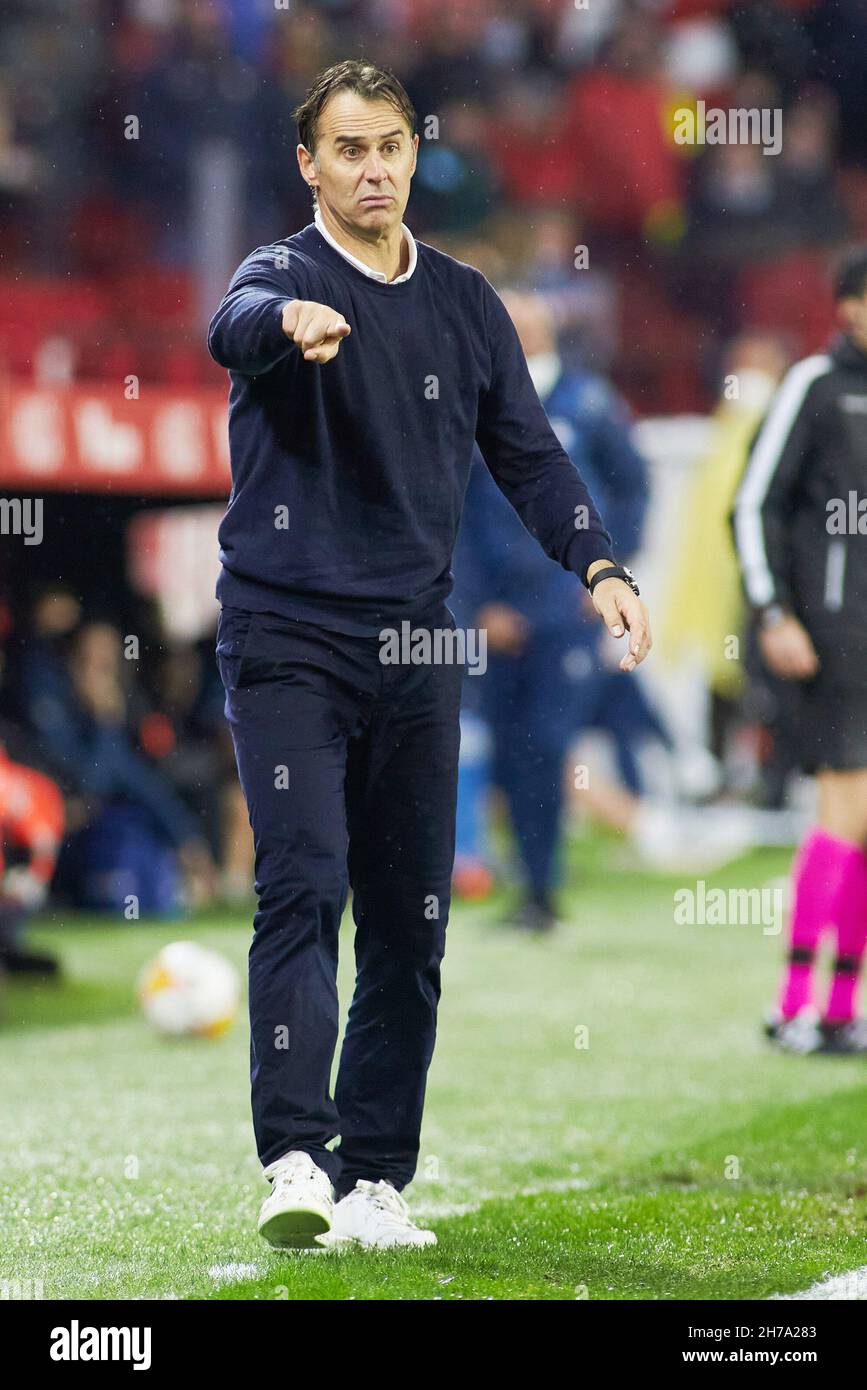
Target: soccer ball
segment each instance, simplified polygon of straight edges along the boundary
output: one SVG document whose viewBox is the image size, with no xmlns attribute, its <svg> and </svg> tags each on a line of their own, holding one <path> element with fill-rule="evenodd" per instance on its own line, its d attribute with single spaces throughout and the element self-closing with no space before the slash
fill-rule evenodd
<svg viewBox="0 0 867 1390">
<path fill-rule="evenodd" d="M 159 1032 L 179 1036 L 184 1035 L 214 1037 L 221 1035 L 231 1026 L 238 1009 L 240 991 L 238 974 L 232 965 L 219 954 L 191 941 L 177 941 L 166 946 L 143 969 L 137 982 L 137 996 L 145 1017 Z"/>
</svg>

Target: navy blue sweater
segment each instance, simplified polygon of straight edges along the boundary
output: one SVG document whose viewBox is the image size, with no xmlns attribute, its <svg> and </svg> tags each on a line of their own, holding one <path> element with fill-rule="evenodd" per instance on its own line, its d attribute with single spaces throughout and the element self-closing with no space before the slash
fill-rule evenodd
<svg viewBox="0 0 867 1390">
<path fill-rule="evenodd" d="M 461 626 L 473 626 L 480 606 L 497 601 L 519 610 L 536 630 L 569 627 L 596 647 L 605 630 L 597 621 L 585 621 L 572 576 L 547 560 L 497 490 L 477 450 L 474 456 L 453 562 L 455 584 L 449 603 Z M 638 549 L 647 506 L 647 468 L 632 442 L 629 418 L 622 402 L 604 380 L 586 371 L 565 370 L 542 402 L 555 432 L 603 510 L 618 554 L 625 559 Z"/>
<path fill-rule="evenodd" d="M 415 273 L 402 284 L 383 284 L 354 269 L 310 224 L 299 233 L 252 253 L 239 267 L 209 329 L 211 356 L 230 371 L 229 431 L 233 484 L 230 502 L 219 533 L 222 567 L 216 594 L 224 605 L 308 620 L 347 634 L 376 635 L 384 626 L 436 617 L 452 587 L 451 562 L 476 439 L 492 476 L 527 528 L 553 560 L 582 578 L 590 562 L 611 556 L 610 541 L 583 481 L 549 425 L 531 381 L 516 332 L 500 299 L 482 273 L 419 241 Z M 311 364 L 281 331 L 282 308 L 288 299 L 314 300 L 338 310 L 353 329 L 331 363 Z"/>
</svg>

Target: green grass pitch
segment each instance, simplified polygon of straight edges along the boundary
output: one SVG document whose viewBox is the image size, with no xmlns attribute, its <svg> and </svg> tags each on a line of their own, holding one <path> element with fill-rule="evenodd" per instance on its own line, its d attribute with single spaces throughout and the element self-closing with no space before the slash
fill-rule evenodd
<svg viewBox="0 0 867 1390">
<path fill-rule="evenodd" d="M 418 1175 L 407 1196 L 440 1237 L 438 1247 L 407 1253 L 280 1255 L 257 1238 L 254 1220 L 265 1189 L 254 1153 L 248 1108 L 246 1019 L 218 1041 L 167 1041 L 153 1034 L 136 1012 L 131 990 L 139 966 L 167 941 L 192 935 L 244 966 L 249 914 L 203 916 L 194 922 L 117 924 L 77 920 L 40 926 L 31 939 L 62 954 L 66 974 L 60 986 L 9 985 L 2 1001 L 2 1121 L 0 1125 L 0 1281 L 35 1281 L 45 1298 L 349 1299 L 758 1299 L 806 1288 L 818 1279 L 867 1264 L 867 1063 L 857 1059 L 799 1059 L 776 1055 L 759 1038 L 759 1019 L 773 993 L 782 943 L 756 926 L 676 926 L 673 891 L 691 883 L 631 872 L 617 843 L 592 840 L 573 846 L 562 931 L 549 939 L 523 939 L 495 927 L 504 899 L 452 912 L 438 1046 L 431 1074 Z M 757 887 L 786 872 L 788 855 L 764 852 L 707 877 L 708 886 Z M 342 998 L 345 1006 L 352 980 L 349 917 L 344 924 Z"/>
</svg>

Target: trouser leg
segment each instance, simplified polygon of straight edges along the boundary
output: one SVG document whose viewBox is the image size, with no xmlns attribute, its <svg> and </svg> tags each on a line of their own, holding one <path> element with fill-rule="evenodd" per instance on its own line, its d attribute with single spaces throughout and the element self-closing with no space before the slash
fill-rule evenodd
<svg viewBox="0 0 867 1390">
<path fill-rule="evenodd" d="M 255 656 L 245 658 L 240 674 L 225 660 L 220 664 L 227 690 L 226 707 L 254 837 L 257 904 L 249 962 L 252 1109 L 258 1153 L 265 1166 L 291 1149 L 306 1150 L 333 1179 L 339 1163 L 327 1146 L 338 1134 L 337 1112 L 330 1094 L 330 1076 L 338 1029 L 336 974 L 339 926 L 348 891 L 345 786 L 347 748 L 357 707 L 332 670 L 342 661 L 339 644 L 332 650 L 328 634 L 311 629 L 294 633 L 276 624 L 260 623 L 250 640 Z"/>
<path fill-rule="evenodd" d="M 349 1192 L 359 1178 L 386 1179 L 399 1189 L 411 1181 L 416 1166 L 427 1074 L 434 1046 L 440 974 L 450 902 L 459 744 L 460 666 L 439 665 L 402 672 L 400 690 L 374 713 L 368 738 L 350 754 L 347 795 L 357 975 L 335 1091 L 341 1127 L 339 1193 Z"/>
</svg>

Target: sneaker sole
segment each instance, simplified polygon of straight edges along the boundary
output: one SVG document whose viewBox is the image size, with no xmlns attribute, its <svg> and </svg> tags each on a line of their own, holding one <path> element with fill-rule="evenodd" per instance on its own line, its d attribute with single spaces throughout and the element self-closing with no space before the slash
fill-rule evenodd
<svg viewBox="0 0 867 1390">
<path fill-rule="evenodd" d="M 322 1248 L 317 1241 L 317 1237 L 329 1231 L 331 1224 L 330 1219 L 319 1210 L 309 1209 L 293 1209 L 274 1213 L 258 1226 L 259 1233 L 274 1249 L 293 1249 Z"/>
</svg>

